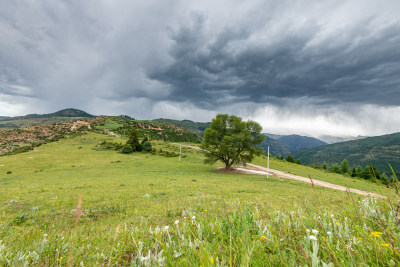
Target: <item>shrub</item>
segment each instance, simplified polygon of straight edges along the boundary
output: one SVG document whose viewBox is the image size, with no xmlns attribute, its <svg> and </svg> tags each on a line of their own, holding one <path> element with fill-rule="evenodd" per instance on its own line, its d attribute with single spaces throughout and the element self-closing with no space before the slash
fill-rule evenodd
<svg viewBox="0 0 400 267">
<path fill-rule="evenodd" d="M 123 147 L 124 146 L 120 143 L 116 143 L 112 142 L 103 141 L 97 145 L 99 147 L 105 150 L 121 150 Z"/>
<path fill-rule="evenodd" d="M 133 149 L 132 146 L 131 146 L 127 144 L 123 146 L 121 150 L 121 154 L 122 153 L 126 154 L 133 153 Z"/>
<path fill-rule="evenodd" d="M 142 143 L 142 150 L 147 152 L 151 152 L 152 150 L 152 144 L 148 141 L 144 141 L 146 142 Z"/>
</svg>

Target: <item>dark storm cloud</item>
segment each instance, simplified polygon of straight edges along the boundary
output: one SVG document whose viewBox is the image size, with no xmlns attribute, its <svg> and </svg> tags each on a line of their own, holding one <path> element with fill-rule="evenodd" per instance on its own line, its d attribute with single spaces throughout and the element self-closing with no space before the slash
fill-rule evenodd
<svg viewBox="0 0 400 267">
<path fill-rule="evenodd" d="M 189 100 L 206 107 L 226 103 L 226 96 L 230 96 L 229 103 L 246 101 L 258 103 L 276 101 L 280 99 L 304 97 L 314 98 L 325 104 L 331 104 L 345 102 L 356 102 L 364 104 L 391 105 L 399 105 L 400 93 L 400 24 L 398 19 L 381 24 L 375 17 L 363 18 L 348 26 L 322 37 L 325 27 L 310 19 L 302 23 L 282 26 L 279 32 L 269 35 L 267 30 L 282 22 L 269 19 L 265 21 L 264 29 L 257 29 L 250 23 L 225 26 L 213 35 L 208 35 L 206 30 L 208 22 L 204 14 L 195 14 L 191 25 L 180 26 L 169 34 L 173 44 L 169 51 L 173 61 L 169 66 L 156 73 L 151 73 L 149 77 L 172 86 L 171 99 Z M 273 40 L 259 39 L 265 35 Z"/>
<path fill-rule="evenodd" d="M 375 129 L 377 120 L 384 121 L 379 128 L 389 132 L 391 125 L 400 125 L 400 118 L 393 117 L 399 109 L 400 89 L 400 51 L 399 0 L 354 0 L 350 1 L 284 0 L 269 1 L 257 0 L 242 1 L 238 0 L 202 1 L 164 0 L 133 1 L 129 0 L 8 1 L 0 0 L 0 115 L 21 115 L 29 113 L 45 113 L 68 107 L 80 108 L 94 114 L 128 114 L 138 118 L 165 117 L 208 121 L 218 112 L 231 113 L 250 118 L 260 118 L 264 126 L 284 124 L 291 127 L 300 119 L 299 130 L 307 121 L 311 125 L 321 125 L 346 132 L 359 121 L 363 123 L 352 129 L 354 133 L 365 134 Z"/>
</svg>

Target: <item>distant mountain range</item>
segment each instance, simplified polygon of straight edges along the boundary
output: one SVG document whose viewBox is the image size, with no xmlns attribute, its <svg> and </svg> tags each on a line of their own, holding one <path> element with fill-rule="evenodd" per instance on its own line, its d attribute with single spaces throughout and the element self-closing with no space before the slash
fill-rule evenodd
<svg viewBox="0 0 400 267">
<path fill-rule="evenodd" d="M 84 111 L 77 109 L 71 108 L 67 108 L 69 109 L 64 109 L 53 113 L 45 114 L 29 114 L 24 116 L 8 117 L 4 116 L 0 117 L 0 120 L 15 120 L 26 119 L 39 118 L 60 117 L 84 117 L 89 118 L 94 117 L 94 116 Z"/>
<path fill-rule="evenodd" d="M 79 119 L 84 118 L 91 118 L 96 117 L 84 111 L 77 109 L 70 108 L 64 109 L 53 113 L 45 114 L 31 114 L 23 116 L 9 117 L 4 116 L 0 117 L 0 128 L 7 129 L 19 128 L 24 127 L 35 125 L 46 125 L 58 123 L 62 123 Z"/>
<path fill-rule="evenodd" d="M 318 139 L 323 141 L 329 144 L 337 143 L 342 142 L 350 141 L 353 140 L 357 140 L 369 137 L 367 136 L 343 136 L 343 137 L 328 135 L 321 135 L 323 136 L 319 136 Z"/>
<path fill-rule="evenodd" d="M 298 135 L 280 135 L 265 133 L 263 134 L 267 136 L 262 146 L 265 150 L 269 144 L 270 148 L 270 153 L 273 155 L 279 155 L 286 156 L 295 152 L 298 151 L 309 148 L 326 145 L 327 143 L 315 138 L 311 137 L 304 136 Z"/>
<path fill-rule="evenodd" d="M 270 154 L 275 156 L 277 155 L 286 156 L 291 153 L 290 148 L 289 146 L 274 139 L 268 136 L 267 135 L 264 141 L 261 145 L 261 146 L 266 153 L 269 145 L 270 149 Z"/>
<path fill-rule="evenodd" d="M 386 135 L 373 137 L 333 144 L 311 148 L 296 152 L 293 156 L 296 159 L 300 159 L 302 163 L 309 164 L 321 164 L 325 161 L 329 164 L 340 163 L 345 159 L 349 162 L 350 166 L 356 167 L 359 165 L 364 166 L 372 164 L 380 171 L 391 172 L 388 163 L 390 163 L 395 170 L 400 172 L 400 133 L 395 133 Z"/>
<path fill-rule="evenodd" d="M 162 122 L 172 124 L 179 127 L 182 127 L 198 135 L 203 136 L 203 131 L 209 127 L 211 122 L 194 122 L 190 120 L 179 120 L 165 119 L 161 118 L 159 119 L 152 120 L 155 121 Z"/>
</svg>

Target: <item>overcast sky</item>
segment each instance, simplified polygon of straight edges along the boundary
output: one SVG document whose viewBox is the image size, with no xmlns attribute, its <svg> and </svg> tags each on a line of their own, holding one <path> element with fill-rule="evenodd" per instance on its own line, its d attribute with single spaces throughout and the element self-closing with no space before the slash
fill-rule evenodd
<svg viewBox="0 0 400 267">
<path fill-rule="evenodd" d="M 70 107 L 82 109 L 90 113 L 114 115 L 127 114 L 139 119 L 167 118 L 209 121 L 218 113 L 234 114 L 260 122 L 267 133 L 295 133 L 316 136 L 323 134 L 338 135 L 376 135 L 400 131 L 400 1 L 371 0 L 333 1 L 286 1 L 282 0 L 268 1 L 247 0 L 211 1 L 165 0 L 159 1 L 79 0 L 57 1 L 16 1 L 0 0 L 0 115 L 24 115 L 30 113 L 47 113 Z"/>
</svg>

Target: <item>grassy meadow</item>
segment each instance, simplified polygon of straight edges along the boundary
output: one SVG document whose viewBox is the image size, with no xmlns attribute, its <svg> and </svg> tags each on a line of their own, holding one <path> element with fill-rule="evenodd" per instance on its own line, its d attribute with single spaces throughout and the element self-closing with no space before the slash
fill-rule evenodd
<svg viewBox="0 0 400 267">
<path fill-rule="evenodd" d="M 115 151 L 98 149 L 97 144 L 103 141 L 126 142 L 119 138 L 90 132 L 41 146 L 30 152 L 9 156 L 0 157 L 0 266 L 7 266 L 160 266 L 277 266 L 298 265 L 321 266 L 355 265 L 359 266 L 374 265 L 400 265 L 400 242 L 399 221 L 396 209 L 399 198 L 383 186 L 272 159 L 269 167 L 321 180 L 386 195 L 387 199 L 378 200 L 344 192 L 318 187 L 314 189 L 308 184 L 273 177 L 217 172 L 214 166 L 202 164 L 203 156 L 199 150 L 182 147 L 183 157 L 179 163 L 178 157 L 167 157 L 149 153 L 120 154 Z M 176 152 L 180 149 L 176 144 L 154 141 L 153 145 L 157 150 Z M 259 157 L 253 163 L 266 166 L 266 158 Z"/>
</svg>

